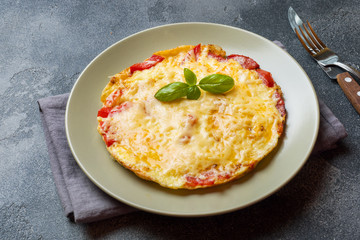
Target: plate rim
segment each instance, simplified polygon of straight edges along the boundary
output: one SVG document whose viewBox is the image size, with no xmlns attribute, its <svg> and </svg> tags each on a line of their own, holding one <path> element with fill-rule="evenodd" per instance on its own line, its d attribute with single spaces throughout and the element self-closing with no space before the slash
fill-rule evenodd
<svg viewBox="0 0 360 240">
<path fill-rule="evenodd" d="M 223 214 L 245 208 L 255 204 L 267 198 L 277 192 L 292 180 L 304 166 L 310 156 L 315 145 L 319 130 L 320 120 L 320 113 L 319 104 L 316 92 L 311 80 L 303 68 L 289 52 L 280 47 L 273 42 L 258 34 L 241 28 L 223 24 L 206 22 L 180 22 L 176 23 L 173 23 L 161 25 L 141 30 L 117 41 L 106 48 L 90 61 L 76 80 L 72 88 L 66 105 L 65 116 L 65 129 L 67 142 L 77 164 L 89 179 L 98 187 L 107 194 L 119 201 L 128 205 L 144 211 L 162 215 L 184 217 L 199 217 Z M 255 200 L 237 207 L 234 207 L 217 211 L 198 213 L 181 213 L 170 211 L 159 210 L 137 204 L 126 200 L 116 195 L 105 187 L 96 179 L 90 174 L 78 157 L 71 141 L 69 129 L 69 108 L 77 85 L 82 77 L 97 59 L 117 45 L 140 34 L 159 29 L 181 25 L 204 25 L 228 28 L 237 31 L 242 31 L 270 43 L 285 53 L 297 66 L 303 73 L 309 83 L 310 89 L 315 98 L 315 124 L 314 133 L 312 137 L 308 152 L 304 155 L 304 159 L 301 164 L 288 178 L 275 188 Z"/>
</svg>

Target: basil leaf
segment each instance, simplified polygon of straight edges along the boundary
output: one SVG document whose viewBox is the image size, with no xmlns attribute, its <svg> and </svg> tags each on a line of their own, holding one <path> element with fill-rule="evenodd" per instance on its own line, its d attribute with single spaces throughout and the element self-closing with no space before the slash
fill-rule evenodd
<svg viewBox="0 0 360 240">
<path fill-rule="evenodd" d="M 156 94 L 155 93 L 155 98 L 161 101 L 166 102 L 172 101 L 182 97 L 186 96 L 188 92 L 189 86 L 188 84 L 181 82 L 175 82 L 167 85 L 158 90 Z"/>
<path fill-rule="evenodd" d="M 194 72 L 193 72 L 189 69 L 188 68 L 184 68 L 184 76 L 187 83 L 191 86 L 192 86 L 196 85 L 197 79 L 197 78 Z"/>
<path fill-rule="evenodd" d="M 201 93 L 200 89 L 195 85 L 196 86 L 190 86 L 188 90 L 187 97 L 187 99 L 193 100 L 197 100 L 200 97 Z"/>
<path fill-rule="evenodd" d="M 199 87 L 204 90 L 213 93 L 217 94 L 226 92 L 233 88 L 234 84 L 234 79 L 231 77 L 226 75 L 218 74 L 213 74 L 203 78 L 199 83 Z"/>
</svg>

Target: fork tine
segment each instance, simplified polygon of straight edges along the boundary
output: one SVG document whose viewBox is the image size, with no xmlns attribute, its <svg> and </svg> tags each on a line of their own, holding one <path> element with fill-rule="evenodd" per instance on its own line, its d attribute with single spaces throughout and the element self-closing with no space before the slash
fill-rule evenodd
<svg viewBox="0 0 360 240">
<path fill-rule="evenodd" d="M 307 22 L 307 23 L 309 27 L 309 28 L 316 40 L 321 46 L 322 48 L 326 48 L 326 45 L 322 42 L 314 31 L 312 27 L 308 21 Z"/>
<path fill-rule="evenodd" d="M 306 28 L 303 24 L 303 26 L 305 30 L 305 32 L 303 31 L 301 27 L 299 27 L 301 33 L 303 37 L 307 43 L 308 45 L 314 53 L 318 52 L 318 48 L 317 47 L 313 42 L 311 38 L 309 37 L 308 32 L 306 29 Z"/>
<path fill-rule="evenodd" d="M 311 34 L 305 24 L 303 24 L 303 28 L 304 28 L 306 32 L 308 37 L 310 38 L 309 41 L 311 41 L 313 49 L 316 50 L 320 51 L 320 50 L 324 48 L 319 44 L 315 38 L 312 33 L 314 32 L 311 32 Z M 308 22 L 307 22 L 308 24 L 310 23 Z"/>
<path fill-rule="evenodd" d="M 298 38 L 303 46 L 308 52 L 311 56 L 312 55 L 314 54 L 312 49 L 307 45 L 303 39 L 303 37 L 301 37 L 299 32 L 298 29 L 295 29 L 295 32 Z M 301 30 L 299 27 L 300 31 L 301 31 Z"/>
</svg>

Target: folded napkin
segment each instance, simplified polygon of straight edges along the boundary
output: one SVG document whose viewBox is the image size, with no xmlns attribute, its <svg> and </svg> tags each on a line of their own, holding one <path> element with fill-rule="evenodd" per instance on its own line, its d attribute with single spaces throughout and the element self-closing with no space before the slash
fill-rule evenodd
<svg viewBox="0 0 360 240">
<path fill-rule="evenodd" d="M 69 94 L 60 95 L 43 98 L 38 101 L 41 116 L 50 159 L 50 163 L 56 187 L 67 217 L 76 222 L 92 222 L 117 216 L 136 211 L 137 210 L 120 202 L 105 193 L 91 182 L 77 164 L 71 152 L 67 142 L 65 130 L 65 110 Z M 323 151 L 335 148 L 338 141 L 348 135 L 342 123 L 336 118 L 328 107 L 319 99 L 319 104 L 321 117 L 318 137 L 312 153 L 319 153 Z M 274 41 L 280 47 L 285 48 L 280 42 Z"/>
</svg>

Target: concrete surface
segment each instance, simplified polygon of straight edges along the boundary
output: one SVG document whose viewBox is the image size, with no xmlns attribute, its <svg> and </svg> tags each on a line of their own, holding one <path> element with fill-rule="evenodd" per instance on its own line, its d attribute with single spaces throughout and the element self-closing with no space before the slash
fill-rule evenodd
<svg viewBox="0 0 360 240">
<path fill-rule="evenodd" d="M 287 8 L 292 5 L 304 19 L 309 20 L 324 42 L 339 53 L 342 58 L 359 66 L 360 62 L 360 5 L 358 0 L 331 1 L 295 0 L 279 1 L 233 0 L 217 1 L 213 0 L 185 1 L 141 1 L 137 0 L 109 1 L 12 1 L 0 0 L 0 6 L 0 99 L 1 103 L 0 140 L 0 239 L 221 239 L 360 239 L 360 117 L 351 106 L 335 81 L 330 81 L 303 49 L 290 28 L 287 18 Z M 53 181 L 48 159 L 48 155 L 40 120 L 36 100 L 42 97 L 69 92 L 80 73 L 90 61 L 108 46 L 129 35 L 148 28 L 169 23 L 189 21 L 212 22 L 243 28 L 273 40 L 280 40 L 309 75 L 319 96 L 332 110 L 345 126 L 349 133 L 348 137 L 340 143 L 338 148 L 310 158 L 297 176 L 276 194 L 246 209 L 218 216 L 202 218 L 180 218 L 160 216 L 144 212 L 139 212 L 92 224 L 76 224 L 69 221 L 64 215 Z"/>
</svg>

